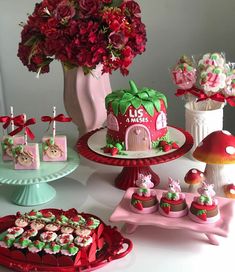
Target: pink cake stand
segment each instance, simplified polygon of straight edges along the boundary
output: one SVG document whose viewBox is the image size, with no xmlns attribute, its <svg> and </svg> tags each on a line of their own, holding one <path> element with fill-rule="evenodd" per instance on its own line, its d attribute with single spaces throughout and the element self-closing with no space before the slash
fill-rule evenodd
<svg viewBox="0 0 235 272">
<path fill-rule="evenodd" d="M 97 149 L 91 149 L 88 143 L 90 138 L 92 137 L 96 139 L 97 135 L 97 142 L 99 139 L 99 135 L 100 131 L 106 128 L 101 128 L 90 132 L 84 135 L 78 140 L 77 147 L 78 152 L 87 159 L 103 164 L 117 166 L 122 166 L 123 168 L 120 174 L 116 177 L 115 182 L 115 186 L 120 189 L 125 190 L 131 187 L 135 187 L 135 182 L 138 177 L 139 173 L 146 174 L 144 175 L 152 174 L 152 182 L 157 186 L 160 182 L 159 176 L 150 168 L 150 165 L 154 165 L 164 163 L 169 161 L 174 160 L 182 156 L 186 153 L 192 148 L 193 144 L 193 138 L 189 133 L 182 129 L 171 126 L 170 129 L 174 130 L 174 133 L 183 138 L 183 142 L 181 144 L 179 149 L 171 151 L 167 153 L 158 155 L 156 151 L 152 157 L 138 158 L 138 156 L 130 158 L 126 157 L 121 158 L 108 156 L 101 153 L 100 149 L 102 145 Z"/>
<path fill-rule="evenodd" d="M 129 188 L 126 192 L 123 198 L 114 211 L 110 218 L 110 222 L 125 222 L 124 228 L 126 233 L 132 233 L 136 230 L 138 226 L 149 225 L 158 227 L 166 229 L 182 229 L 201 233 L 205 234 L 211 244 L 215 245 L 219 245 L 219 241 L 217 239 L 218 236 L 227 237 L 231 228 L 232 224 L 232 220 L 235 209 L 235 201 L 230 199 L 221 197 L 217 197 L 220 213 L 220 218 L 217 222 L 209 224 L 203 224 L 197 223 L 191 220 L 188 215 L 178 218 L 171 218 L 163 216 L 158 211 L 154 213 L 148 214 L 142 214 L 136 213 L 131 210 L 131 197 L 134 192 L 136 188 Z M 186 203 L 190 206 L 191 202 L 196 194 L 189 193 L 185 193 Z M 157 195 L 158 201 L 162 197 L 163 190 L 153 189 Z"/>
</svg>

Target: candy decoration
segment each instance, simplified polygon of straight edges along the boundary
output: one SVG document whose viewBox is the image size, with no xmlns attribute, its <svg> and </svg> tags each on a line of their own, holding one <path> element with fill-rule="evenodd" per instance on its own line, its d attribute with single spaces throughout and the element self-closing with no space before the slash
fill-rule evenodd
<svg viewBox="0 0 235 272">
<path fill-rule="evenodd" d="M 19 128 L 17 128 L 13 131 L 8 134 L 11 136 L 13 136 L 17 134 L 23 130 L 24 128 L 24 145 L 28 144 L 27 143 L 27 137 L 30 136 L 28 137 L 32 140 L 34 140 L 35 136 L 34 134 L 28 126 L 33 125 L 36 123 L 36 119 L 35 118 L 31 118 L 27 120 L 26 121 L 26 117 L 24 114 L 24 118 L 23 122 L 21 119 L 19 122 L 15 122 L 15 125 Z"/>
<path fill-rule="evenodd" d="M 56 136 L 56 122 L 70 122 L 72 119 L 69 117 L 67 117 L 62 114 L 60 114 L 56 116 L 56 108 L 54 105 L 53 110 L 53 116 L 42 116 L 41 119 L 42 122 L 49 122 L 48 130 L 52 122 L 52 137 L 48 136 L 44 136 L 42 140 L 43 146 L 43 161 L 66 161 L 67 159 L 67 137 L 62 135 Z"/>
</svg>

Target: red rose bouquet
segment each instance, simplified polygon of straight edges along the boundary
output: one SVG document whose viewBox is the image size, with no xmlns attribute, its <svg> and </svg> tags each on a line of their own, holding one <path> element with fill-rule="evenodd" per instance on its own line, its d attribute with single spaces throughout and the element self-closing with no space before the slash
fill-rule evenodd
<svg viewBox="0 0 235 272">
<path fill-rule="evenodd" d="M 140 15 L 141 11 L 139 6 L 134 0 L 44 0 L 40 3 L 36 3 L 33 14 L 28 17 L 27 23 L 23 25 L 23 29 L 21 33 L 21 42 L 19 43 L 18 56 L 22 62 L 29 70 L 39 74 L 49 72 L 49 65 L 55 59 L 60 61 L 67 69 L 79 66 L 83 68 L 85 74 L 88 73 L 99 64 L 103 65 L 103 73 L 112 73 L 113 70 L 119 69 L 123 75 L 127 75 L 129 66 L 135 56 L 145 51 L 146 39 L 146 34 L 145 25 L 142 23 Z"/>
</svg>

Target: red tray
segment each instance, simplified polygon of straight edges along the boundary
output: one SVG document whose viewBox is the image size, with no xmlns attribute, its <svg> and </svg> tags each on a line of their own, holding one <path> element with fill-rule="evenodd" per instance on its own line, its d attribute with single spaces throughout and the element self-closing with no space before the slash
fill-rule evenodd
<svg viewBox="0 0 235 272">
<path fill-rule="evenodd" d="M 90 262 L 83 264 L 76 262 L 77 256 L 73 264 L 74 265 L 60 266 L 46 265 L 42 263 L 37 263 L 27 262 L 26 255 L 22 254 L 19 250 L 14 250 L 14 256 L 19 258 L 17 260 L 12 258 L 8 255 L 9 249 L 1 248 L 0 255 L 0 265 L 7 267 L 13 271 L 21 271 L 26 272 L 37 271 L 54 272 L 52 271 L 65 272 L 78 272 L 82 271 L 85 272 L 92 271 L 101 267 L 107 264 L 111 261 L 121 258 L 125 256 L 131 251 L 133 246 L 131 241 L 123 237 L 117 229 L 118 228 L 105 225 L 101 219 L 96 216 L 90 214 L 80 213 L 84 217 L 91 216 L 99 220 L 103 223 L 104 229 L 102 233 L 103 240 L 105 245 L 103 249 L 96 255 L 96 259 Z M 15 221 L 16 217 L 15 215 L 9 215 L 4 217 L 0 218 L 0 233 L 13 226 Z M 44 209 L 43 211 L 50 211 L 57 215 L 63 214 L 67 216 L 72 216 L 78 213 L 75 209 L 71 209 L 67 211 L 56 209 Z M 124 245 L 125 243 L 127 246 L 124 250 Z M 11 249 L 11 254 L 13 252 Z M 92 251 L 90 248 L 90 252 Z"/>
</svg>

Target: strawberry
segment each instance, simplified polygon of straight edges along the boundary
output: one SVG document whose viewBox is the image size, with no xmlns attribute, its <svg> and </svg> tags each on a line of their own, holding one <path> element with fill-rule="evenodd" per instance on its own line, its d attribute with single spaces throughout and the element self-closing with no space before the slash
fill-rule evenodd
<svg viewBox="0 0 235 272">
<path fill-rule="evenodd" d="M 42 212 L 42 215 L 47 218 L 51 217 L 52 216 L 51 212 L 45 211 L 46 212 Z"/>
<path fill-rule="evenodd" d="M 36 215 L 36 211 L 33 211 L 33 210 L 29 212 L 29 216 L 35 216 Z"/>
<path fill-rule="evenodd" d="M 205 210 L 200 210 L 199 212 L 198 210 L 197 216 L 198 218 L 204 221 L 207 221 L 207 215 Z"/>
<path fill-rule="evenodd" d="M 178 149 L 179 147 L 179 145 L 175 142 L 174 141 L 171 145 L 171 148 L 174 149 Z"/>
<path fill-rule="evenodd" d="M 168 142 L 166 141 L 160 141 L 158 146 L 161 147 L 165 147 L 163 146 L 168 145 Z"/>
<path fill-rule="evenodd" d="M 162 147 L 162 148 L 164 152 L 166 152 L 170 151 L 172 147 L 171 146 L 170 144 L 167 144 Z"/>
<path fill-rule="evenodd" d="M 170 210 L 170 205 L 166 203 L 165 203 L 161 205 L 162 210 L 167 214 L 169 214 Z"/>
<path fill-rule="evenodd" d="M 86 222 L 86 226 L 90 226 L 93 225 L 93 220 L 89 218 L 88 218 Z"/>
<path fill-rule="evenodd" d="M 106 146 L 102 148 L 104 153 L 110 153 L 111 149 L 112 148 Z"/>
<path fill-rule="evenodd" d="M 117 147 L 113 147 L 112 149 L 111 147 L 111 155 L 114 156 L 118 154 L 119 153 L 119 149 Z"/>
<path fill-rule="evenodd" d="M 141 202 L 140 201 L 136 201 L 134 204 L 134 207 L 138 210 L 143 210 L 143 206 Z"/>
</svg>

